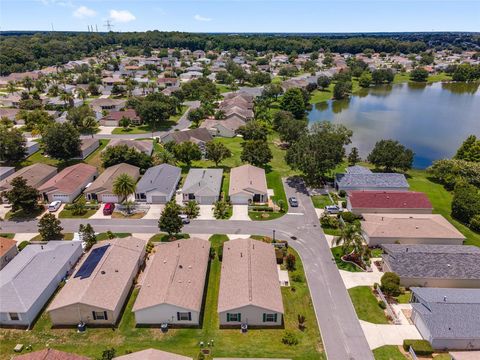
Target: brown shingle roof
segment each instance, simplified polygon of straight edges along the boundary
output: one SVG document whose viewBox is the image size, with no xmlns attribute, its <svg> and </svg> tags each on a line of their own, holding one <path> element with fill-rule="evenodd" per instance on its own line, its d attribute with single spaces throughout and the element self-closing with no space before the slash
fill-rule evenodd
<svg viewBox="0 0 480 360">
<path fill-rule="evenodd" d="M 0 257 L 5 255 L 9 250 L 16 246 L 16 242 L 15 240 L 3 237 L 0 237 Z"/>
<path fill-rule="evenodd" d="M 144 350 L 125 355 L 113 358 L 116 360 L 192 360 L 192 358 L 176 354 L 155 349 L 148 349 Z"/>
<path fill-rule="evenodd" d="M 36 163 L 19 170 L 2 181 L 0 183 L 0 191 L 8 190 L 11 189 L 11 181 L 16 178 L 20 176 L 26 180 L 28 185 L 37 188 L 54 175 L 58 171 L 55 167 L 48 165 L 40 163 Z"/>
<path fill-rule="evenodd" d="M 91 193 L 106 192 L 113 192 L 113 183 L 118 176 L 122 174 L 127 174 L 132 177 L 136 181 L 139 177 L 139 168 L 135 166 L 129 164 L 123 163 L 118 164 L 108 168 L 95 180 L 85 192 L 86 193 Z"/>
<path fill-rule="evenodd" d="M 89 360 L 89 358 L 87 357 L 65 352 L 49 348 L 30 353 L 16 356 L 12 359 L 17 360 Z"/>
<path fill-rule="evenodd" d="M 49 180 L 44 184 L 37 189 L 41 192 L 49 192 L 55 190 L 61 191 L 69 194 L 73 192 L 83 185 L 87 179 L 97 173 L 96 167 L 83 163 L 79 163 L 74 165 L 73 165 L 66 168 Z"/>
<path fill-rule="evenodd" d="M 218 312 L 223 312 L 251 305 L 265 309 L 283 313 L 284 311 L 278 276 L 274 247 L 270 244 L 248 238 L 249 239 L 236 239 L 224 243 L 221 276 L 218 303 Z"/>
<path fill-rule="evenodd" d="M 203 293 L 209 257 L 210 242 L 196 238 L 180 240 L 169 243 L 164 243 L 160 244 L 155 247 L 156 252 L 150 264 L 146 274 L 141 288 L 139 294 L 133 307 L 133 311 L 135 311 L 161 304 L 169 304 L 195 311 L 200 311 L 202 303 Z"/>
<path fill-rule="evenodd" d="M 207 142 L 213 140 L 212 135 L 204 128 L 195 128 L 197 129 L 192 129 L 184 131 L 179 131 L 173 132 L 169 134 L 173 139 L 177 143 L 181 143 L 187 141 L 194 141 L 192 142 L 198 141 Z"/>
<path fill-rule="evenodd" d="M 140 119 L 135 110 L 133 109 L 127 109 L 124 111 L 113 111 L 108 114 L 101 119 L 102 120 L 118 121 L 123 117 L 125 117 L 131 120 L 137 121 Z"/>
<path fill-rule="evenodd" d="M 133 148 L 140 152 L 143 152 L 149 155 L 152 153 L 153 148 L 153 144 L 151 140 L 138 140 L 118 139 L 112 139 L 107 145 L 107 147 L 119 146 L 124 145 L 128 146 L 129 148 Z"/>
<path fill-rule="evenodd" d="M 250 194 L 260 193 L 267 194 L 268 192 L 265 174 L 265 170 L 248 164 L 233 168 L 232 168 L 230 173 L 229 194 L 231 196 L 242 192 Z"/>
</svg>

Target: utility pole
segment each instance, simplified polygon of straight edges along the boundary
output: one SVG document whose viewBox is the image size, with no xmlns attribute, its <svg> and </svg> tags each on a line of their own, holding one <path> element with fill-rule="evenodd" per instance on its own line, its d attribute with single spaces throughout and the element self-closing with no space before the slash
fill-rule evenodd
<svg viewBox="0 0 480 360">
<path fill-rule="evenodd" d="M 113 27 L 115 26 L 109 21 L 111 20 L 106 20 L 106 22 L 104 26 L 107 27 L 108 31 L 111 32 Z"/>
<path fill-rule="evenodd" d="M 97 24 L 95 24 L 95 28 L 97 33 L 98 33 L 98 29 Z"/>
</svg>

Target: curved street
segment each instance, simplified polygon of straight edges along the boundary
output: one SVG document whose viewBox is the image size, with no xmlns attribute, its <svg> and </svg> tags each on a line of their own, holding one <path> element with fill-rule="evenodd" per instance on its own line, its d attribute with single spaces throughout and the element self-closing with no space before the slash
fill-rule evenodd
<svg viewBox="0 0 480 360">
<path fill-rule="evenodd" d="M 299 202 L 299 208 L 289 208 L 289 213 L 277 220 L 265 221 L 207 220 L 194 220 L 183 228 L 184 232 L 194 234 L 251 234 L 273 236 L 274 230 L 276 239 L 289 240 L 289 244 L 297 251 L 302 259 L 325 349 L 328 359 L 335 360 L 373 360 L 373 355 L 370 349 L 342 279 L 333 259 L 311 200 L 303 184 L 290 179 L 283 182 L 288 197 L 296 196 Z M 110 220 L 92 219 L 88 221 L 98 233 L 109 230 L 116 232 L 143 233 L 158 233 L 157 220 L 132 220 L 114 219 Z M 1 223 L 1 232 L 37 232 L 37 221 L 13 222 L 7 221 Z M 85 223 L 86 219 L 62 219 L 62 226 L 66 232 L 77 232 L 80 224 Z"/>
</svg>

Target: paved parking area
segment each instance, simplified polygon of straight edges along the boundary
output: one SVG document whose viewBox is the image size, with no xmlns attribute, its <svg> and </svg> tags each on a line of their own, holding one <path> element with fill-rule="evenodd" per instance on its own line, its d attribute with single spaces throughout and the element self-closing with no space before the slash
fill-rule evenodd
<svg viewBox="0 0 480 360">
<path fill-rule="evenodd" d="M 165 207 L 165 204 L 149 204 L 150 207 L 146 214 L 144 215 L 143 219 L 159 219 Z"/>
<path fill-rule="evenodd" d="M 249 221 L 251 220 L 249 216 L 248 215 L 248 205 L 233 205 L 232 208 L 232 215 L 231 220 L 245 220 Z"/>
<path fill-rule="evenodd" d="M 103 210 L 104 204 L 101 204 L 100 208 L 98 209 L 96 213 L 91 216 L 90 219 L 111 219 L 111 215 L 106 216 L 106 215 L 103 214 Z"/>
<path fill-rule="evenodd" d="M 214 205 L 199 205 L 200 209 L 200 211 L 199 215 L 197 219 L 202 220 L 214 220 L 215 218 L 213 212 Z"/>
<path fill-rule="evenodd" d="M 422 338 L 415 325 L 386 325 L 374 324 L 360 320 L 360 324 L 366 337 L 370 349 L 374 349 L 386 345 L 402 345 L 404 339 L 422 339 Z"/>
<path fill-rule="evenodd" d="M 98 131 L 97 135 L 101 135 L 112 134 L 112 133 L 115 128 L 114 126 L 99 126 L 99 133 Z"/>
</svg>

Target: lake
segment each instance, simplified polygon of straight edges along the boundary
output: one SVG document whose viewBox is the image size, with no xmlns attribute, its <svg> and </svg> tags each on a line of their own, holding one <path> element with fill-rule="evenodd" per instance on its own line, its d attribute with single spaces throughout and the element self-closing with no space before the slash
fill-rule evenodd
<svg viewBox="0 0 480 360">
<path fill-rule="evenodd" d="M 309 122 L 322 121 L 330 121 L 347 126 L 354 132 L 351 146 L 356 146 L 359 150 L 361 157 L 365 158 L 373 148 L 375 143 L 382 139 L 393 139 L 398 141 L 415 152 L 414 168 L 427 168 L 434 160 L 452 157 L 458 148 L 468 135 L 473 134 L 480 136 L 480 96 L 479 83 L 452 83 L 414 84 L 409 83 L 380 86 L 368 89 L 363 89 L 349 99 L 343 100 L 333 100 L 315 104 L 308 115 Z"/>
</svg>

